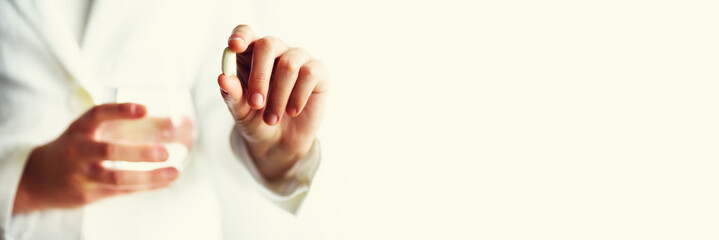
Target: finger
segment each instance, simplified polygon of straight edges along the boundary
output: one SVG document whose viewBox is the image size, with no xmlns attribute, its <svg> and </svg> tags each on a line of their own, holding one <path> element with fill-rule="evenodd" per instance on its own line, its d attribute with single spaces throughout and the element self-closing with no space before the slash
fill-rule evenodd
<svg viewBox="0 0 719 240">
<path fill-rule="evenodd" d="M 188 128 L 184 126 L 187 125 L 186 121 L 192 121 L 187 119 L 184 117 L 179 118 L 161 117 L 144 118 L 141 122 L 121 120 L 109 121 L 102 123 L 101 128 L 101 132 L 98 132 L 89 139 L 116 141 L 119 140 L 127 141 L 152 142 L 168 142 L 173 140 L 178 133 L 182 133 L 182 130 Z"/>
<path fill-rule="evenodd" d="M 89 202 L 90 202 L 104 198 L 123 194 L 127 194 L 142 191 L 148 191 L 168 187 L 172 182 L 166 182 L 164 183 L 159 183 L 151 185 L 137 185 L 130 187 L 119 187 L 105 184 L 101 185 L 97 184 L 93 184 L 97 187 L 95 187 L 88 194 Z"/>
<path fill-rule="evenodd" d="M 248 89 L 247 88 L 248 81 L 249 77 L 250 68 L 248 63 L 247 66 L 240 65 L 239 60 L 238 60 L 237 66 L 238 64 L 238 71 L 240 82 L 244 90 Z M 248 60 L 248 62 L 250 61 L 252 60 Z"/>
<path fill-rule="evenodd" d="M 303 50 L 299 48 L 294 48 L 287 51 L 280 56 L 274 71 L 274 78 L 271 82 L 272 87 L 268 97 L 268 107 L 263 116 L 266 123 L 270 125 L 274 125 L 280 121 L 287 105 L 288 100 L 297 80 L 301 66 L 305 64 L 311 57 Z"/>
<path fill-rule="evenodd" d="M 92 166 L 92 172 L 88 174 L 90 180 L 100 185 L 108 186 L 118 188 L 128 188 L 149 187 L 167 184 L 173 181 L 178 177 L 179 173 L 174 167 L 169 167 L 146 171 L 117 170 L 105 168 L 98 163 Z"/>
<path fill-rule="evenodd" d="M 239 121 L 243 119 L 247 116 L 251 109 L 243 95 L 244 90 L 237 76 L 220 74 L 218 77 L 218 84 L 221 89 L 221 94 L 227 105 L 229 109 L 236 121 Z"/>
<path fill-rule="evenodd" d="M 323 63 L 317 60 L 311 60 L 303 65 L 300 69 L 298 78 L 289 100 L 286 112 L 291 116 L 298 116 L 304 109 L 312 93 L 323 93 L 327 91 L 327 73 L 326 68 Z"/>
<path fill-rule="evenodd" d="M 237 53 L 241 53 L 248 50 L 250 44 L 256 40 L 254 32 L 250 26 L 246 25 L 239 25 L 233 29 L 233 31 L 228 40 L 228 45 L 231 50 Z"/>
<path fill-rule="evenodd" d="M 132 103 L 113 103 L 109 104 L 104 104 L 95 106 L 86 112 L 76 121 L 71 126 L 87 133 L 92 133 L 97 126 L 99 126 L 102 122 L 115 119 L 134 119 L 143 117 L 147 113 L 146 109 L 143 105 Z"/>
<path fill-rule="evenodd" d="M 88 142 L 82 145 L 85 146 L 85 151 L 88 160 L 92 161 L 113 160 L 118 160 L 136 162 L 157 162 L 166 161 L 170 155 L 164 145 L 156 144 L 127 144 L 119 143 L 97 142 Z"/>
<path fill-rule="evenodd" d="M 249 103 L 252 108 L 257 109 L 264 107 L 265 102 L 274 65 L 276 59 L 279 55 L 287 50 L 287 46 L 280 40 L 272 37 L 266 37 L 258 40 L 254 43 L 252 61 L 250 72 L 250 76 L 248 84 Z"/>
<path fill-rule="evenodd" d="M 236 103 L 245 102 L 243 96 L 244 91 L 242 86 L 237 76 L 231 75 L 220 74 L 218 77 L 218 84 L 220 88 L 223 97 L 229 97 L 225 99 L 228 100 L 232 103 Z"/>
</svg>

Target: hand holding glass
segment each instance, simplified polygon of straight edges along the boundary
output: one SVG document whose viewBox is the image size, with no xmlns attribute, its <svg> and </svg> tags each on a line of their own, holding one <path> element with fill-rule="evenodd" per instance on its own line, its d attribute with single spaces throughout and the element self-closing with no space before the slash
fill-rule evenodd
<svg viewBox="0 0 719 240">
<path fill-rule="evenodd" d="M 145 171 L 171 166 L 181 170 L 186 164 L 186 158 L 195 138 L 193 112 L 191 98 L 188 90 L 183 88 L 121 87 L 107 88 L 105 100 L 109 102 L 129 102 L 143 104 L 148 111 L 147 116 L 139 119 L 125 120 L 127 119 L 107 121 L 103 123 L 96 132 L 96 139 L 100 141 L 139 145 L 164 145 L 167 150 L 169 157 L 165 162 L 133 162 L 118 160 L 105 160 L 102 166 L 113 169 Z"/>
</svg>

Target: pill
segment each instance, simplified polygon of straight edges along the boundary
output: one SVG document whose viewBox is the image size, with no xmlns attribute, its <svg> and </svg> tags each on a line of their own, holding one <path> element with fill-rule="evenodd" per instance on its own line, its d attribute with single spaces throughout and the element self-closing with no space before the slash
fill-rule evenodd
<svg viewBox="0 0 719 240">
<path fill-rule="evenodd" d="M 237 74 L 237 70 L 236 53 L 232 51 L 229 47 L 228 47 L 224 49 L 224 51 L 222 61 L 222 68 L 223 74 L 228 75 L 235 75 Z"/>
</svg>

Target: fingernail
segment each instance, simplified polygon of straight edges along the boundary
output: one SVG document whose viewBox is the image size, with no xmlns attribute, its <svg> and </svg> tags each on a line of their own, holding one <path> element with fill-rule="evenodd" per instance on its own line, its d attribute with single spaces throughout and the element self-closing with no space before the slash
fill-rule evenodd
<svg viewBox="0 0 719 240">
<path fill-rule="evenodd" d="M 250 101 L 255 107 L 258 107 L 262 106 L 263 102 L 263 97 L 262 95 L 258 93 L 254 93 L 251 98 Z"/>
<path fill-rule="evenodd" d="M 287 109 L 287 113 L 292 116 L 295 116 L 297 113 L 297 108 L 293 107 L 288 107 Z"/>
<path fill-rule="evenodd" d="M 137 105 L 133 104 L 130 104 L 130 108 L 129 109 L 130 115 L 134 116 L 137 115 L 137 109 L 136 111 Z"/>
<path fill-rule="evenodd" d="M 228 42 L 233 41 L 238 41 L 236 42 L 240 45 L 244 44 L 244 39 L 243 39 L 240 37 L 239 37 L 232 35 L 228 40 Z"/>
<path fill-rule="evenodd" d="M 134 116 L 138 117 L 143 115 L 146 113 L 147 109 L 142 105 L 136 104 L 132 104 L 130 108 L 131 115 Z"/>
<path fill-rule="evenodd" d="M 277 123 L 279 118 L 276 114 L 267 112 L 265 114 L 265 119 L 268 124 L 273 125 Z"/>
<path fill-rule="evenodd" d="M 178 172 L 173 168 L 168 168 L 164 170 L 162 174 L 165 179 L 172 179 L 176 177 Z"/>
</svg>

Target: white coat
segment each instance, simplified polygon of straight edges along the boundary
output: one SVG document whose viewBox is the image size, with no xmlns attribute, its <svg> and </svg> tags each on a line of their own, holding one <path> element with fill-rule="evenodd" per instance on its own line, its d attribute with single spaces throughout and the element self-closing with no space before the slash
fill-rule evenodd
<svg viewBox="0 0 719 240">
<path fill-rule="evenodd" d="M 257 238 L 259 229 L 279 229 L 283 226 L 258 226 L 258 224 L 277 224 L 282 221 L 259 221 L 260 216 L 292 217 L 279 209 L 295 213 L 305 196 L 319 163 L 319 149 L 316 141 L 307 157 L 301 160 L 291 173 L 281 182 L 267 183 L 261 178 L 244 149 L 240 138 L 234 134 L 230 142 L 233 122 L 219 94 L 216 78 L 220 71 L 220 57 L 228 35 L 235 25 L 248 22 L 250 8 L 244 2 L 231 6 L 213 1 L 124 1 L 96 0 L 91 2 L 79 39 L 71 26 L 73 5 L 63 1 L 41 0 L 1 0 L 0 5 L 0 239 L 217 239 L 228 236 Z M 192 88 L 199 136 L 190 155 L 191 160 L 176 182 L 168 188 L 110 198 L 78 209 L 51 209 L 12 216 L 12 207 L 17 186 L 29 153 L 33 148 L 53 140 L 75 119 L 86 110 L 102 100 L 102 80 L 110 77 L 127 81 L 167 81 L 168 75 L 177 85 Z M 229 205 L 233 206 L 232 211 L 224 210 Z"/>
</svg>

